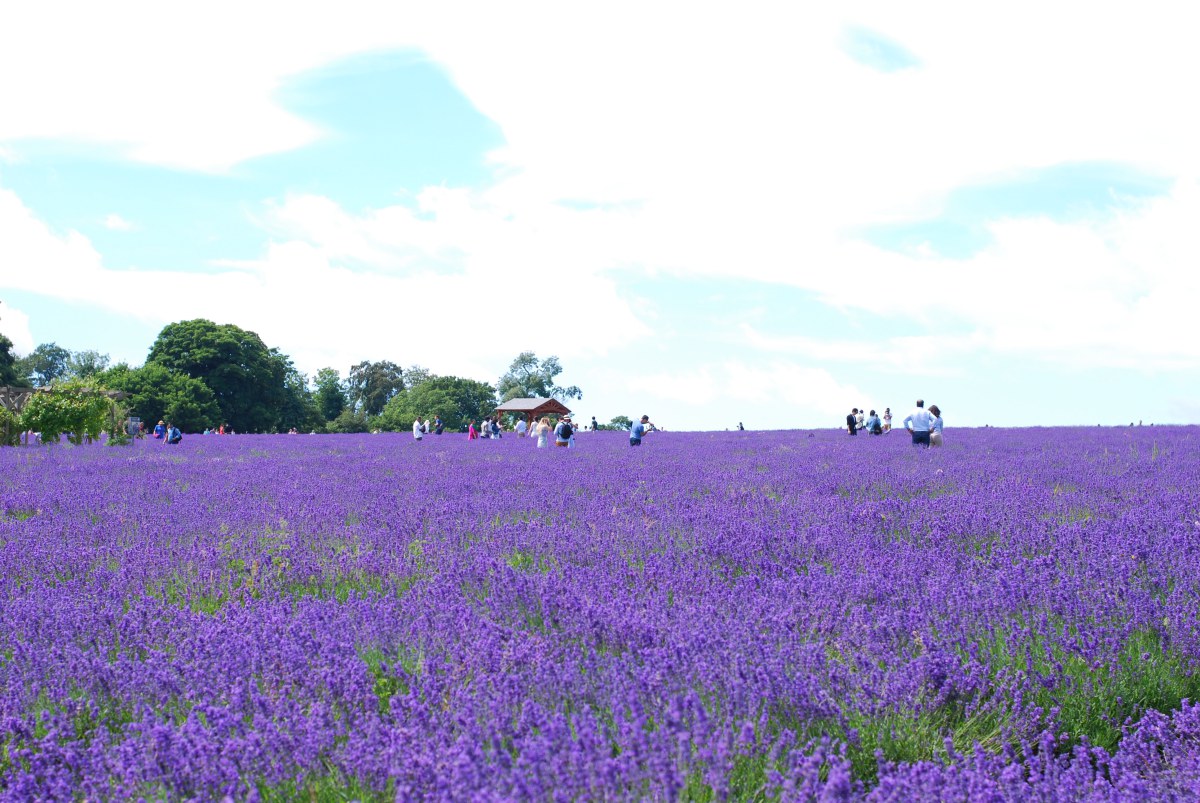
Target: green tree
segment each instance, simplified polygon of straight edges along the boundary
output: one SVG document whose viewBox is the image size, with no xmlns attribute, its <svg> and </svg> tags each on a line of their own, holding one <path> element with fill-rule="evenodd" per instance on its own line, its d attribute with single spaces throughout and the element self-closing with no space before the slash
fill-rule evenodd
<svg viewBox="0 0 1200 803">
<path fill-rule="evenodd" d="M 88 380 L 70 380 L 55 384 L 34 394 L 23 410 L 21 416 L 23 428 L 39 432 L 43 443 L 57 443 L 61 435 L 67 433 L 69 442 L 78 445 L 98 438 L 113 414 L 113 403 L 102 386 Z"/>
<path fill-rule="evenodd" d="M 315 378 L 315 399 L 318 411 L 323 420 L 327 422 L 335 420 L 346 407 L 346 395 L 339 373 L 333 368 L 327 367 L 319 370 Z"/>
<path fill-rule="evenodd" d="M 68 376 L 68 364 L 71 354 L 68 350 L 52 342 L 38 345 L 31 353 L 18 361 L 18 370 L 22 376 L 31 379 L 35 387 L 44 387 L 48 386 L 58 379 Z"/>
<path fill-rule="evenodd" d="M 387 360 L 377 362 L 363 361 L 351 367 L 347 383 L 348 396 L 353 405 L 369 416 L 378 415 L 393 396 L 404 389 L 403 372 L 400 366 Z"/>
<path fill-rule="evenodd" d="M 496 388 L 502 402 L 515 398 L 526 398 L 533 397 L 554 398 L 564 401 L 569 398 L 582 399 L 582 393 L 577 386 L 562 387 L 555 385 L 555 378 L 563 371 L 557 356 L 552 356 L 540 361 L 533 352 L 522 352 L 512 363 L 507 372 L 500 379 Z"/>
<path fill-rule="evenodd" d="M 21 374 L 19 370 L 20 361 L 13 353 L 13 342 L 6 336 L 0 333 L 0 386 L 27 387 L 29 383 Z"/>
<path fill-rule="evenodd" d="M 122 363 L 99 375 L 99 379 L 113 389 L 124 391 L 129 394 L 125 403 L 131 414 L 140 417 L 149 431 L 159 419 L 175 423 L 183 432 L 199 432 L 222 421 L 222 413 L 213 393 L 202 381 L 169 369 L 157 363 L 148 363 L 135 370 Z"/>
<path fill-rule="evenodd" d="M 418 365 L 414 365 L 404 370 L 403 375 L 404 384 L 406 389 L 412 389 L 434 376 L 429 370 Z"/>
<path fill-rule="evenodd" d="M 629 430 L 632 428 L 633 422 L 629 417 L 622 415 L 618 415 L 611 419 L 609 426 L 614 429 Z"/>
<path fill-rule="evenodd" d="M 308 431 L 323 423 L 319 413 L 314 395 L 309 387 L 307 376 L 295 368 L 291 360 L 273 348 L 272 354 L 275 359 L 282 361 L 284 369 L 284 393 L 282 402 L 277 411 L 276 430 L 286 431 L 294 427 L 301 431 Z"/>
<path fill-rule="evenodd" d="M 93 350 L 85 350 L 71 353 L 67 360 L 67 372 L 70 376 L 84 378 L 95 376 L 108 368 L 110 361 L 109 355 Z"/>
<path fill-rule="evenodd" d="M 448 430 L 456 431 L 466 424 L 468 420 L 477 420 L 492 413 L 496 405 L 495 392 L 492 386 L 473 380 L 450 376 L 431 376 L 414 387 L 400 392 L 390 400 L 379 417 L 380 428 L 396 431 L 404 431 L 410 428 L 416 416 L 429 417 L 440 416 Z"/>
<path fill-rule="evenodd" d="M 266 347 L 258 335 L 231 324 L 218 325 L 202 318 L 169 324 L 162 329 L 146 360 L 202 381 L 212 392 L 221 411 L 221 418 L 237 431 L 248 432 L 270 431 L 276 424 L 279 409 L 286 397 L 286 363 Z"/>
<path fill-rule="evenodd" d="M 325 428 L 328 433 L 360 433 L 367 432 L 369 424 L 365 413 L 346 407 L 334 420 L 327 423 Z"/>
</svg>

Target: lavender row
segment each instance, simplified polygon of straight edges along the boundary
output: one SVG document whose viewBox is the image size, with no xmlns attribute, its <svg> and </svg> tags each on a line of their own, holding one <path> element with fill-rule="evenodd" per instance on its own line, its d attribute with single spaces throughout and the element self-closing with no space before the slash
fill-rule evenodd
<svg viewBox="0 0 1200 803">
<path fill-rule="evenodd" d="M 832 433 L 657 434 L 636 451 L 616 432 L 581 436 L 577 450 L 535 450 L 527 440 L 413 439 L 394 435 L 196 437 L 171 447 L 9 449 L 0 451 L 0 790 L 8 799 L 289 797 L 329 791 L 368 798 L 781 798 L 1122 799 L 1192 795 L 1200 786 L 1200 713 L 1192 706 L 1200 648 L 1200 441 L 1194 428 L 962 431 L 943 450 L 912 450 L 899 435 L 851 440 Z"/>
</svg>

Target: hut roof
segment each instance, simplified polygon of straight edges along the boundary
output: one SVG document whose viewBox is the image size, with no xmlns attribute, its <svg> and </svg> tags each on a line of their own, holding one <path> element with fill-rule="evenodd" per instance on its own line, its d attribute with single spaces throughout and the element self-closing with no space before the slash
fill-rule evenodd
<svg viewBox="0 0 1200 803">
<path fill-rule="evenodd" d="M 556 399 L 548 398 L 533 397 L 511 399 L 496 407 L 497 412 L 513 412 L 526 413 L 531 415 L 552 414 L 567 415 L 571 410 Z"/>
</svg>

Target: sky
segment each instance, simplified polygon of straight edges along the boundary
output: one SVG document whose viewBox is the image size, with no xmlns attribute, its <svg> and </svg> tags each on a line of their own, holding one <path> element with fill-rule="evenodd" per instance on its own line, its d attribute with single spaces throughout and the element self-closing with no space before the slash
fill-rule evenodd
<svg viewBox="0 0 1200 803">
<path fill-rule="evenodd" d="M 1200 112 L 1193 99 L 1200 61 L 1186 4 L 1007 3 L 985 9 L 964 3 L 746 4 L 319 4 L 213 3 L 12 4 L 0 12 L 0 329 L 23 355 L 46 341 L 140 365 L 164 324 L 198 317 L 251 329 L 307 373 L 379 359 L 494 383 L 520 351 L 561 358 L 560 383 L 583 389 L 572 409 L 585 418 L 646 415 L 667 429 L 838 427 L 852 406 L 906 414 L 918 396 L 941 407 L 947 427 L 1200 422 L 1200 327 Z"/>
</svg>

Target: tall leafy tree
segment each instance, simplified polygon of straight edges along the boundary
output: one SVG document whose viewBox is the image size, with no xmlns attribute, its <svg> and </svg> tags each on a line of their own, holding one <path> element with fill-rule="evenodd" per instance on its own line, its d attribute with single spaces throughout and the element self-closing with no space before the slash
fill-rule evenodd
<svg viewBox="0 0 1200 803">
<path fill-rule="evenodd" d="M 149 361 L 142 368 L 133 369 L 122 363 L 96 376 L 100 381 L 113 389 L 124 391 L 130 395 L 124 402 L 130 413 L 142 419 L 150 430 L 159 419 L 174 422 L 183 432 L 198 432 L 222 422 L 222 412 L 212 392 L 202 381 Z"/>
<path fill-rule="evenodd" d="M 541 397 L 558 399 L 564 401 L 569 398 L 582 399 L 582 391 L 576 386 L 561 387 L 555 384 L 555 378 L 563 371 L 557 356 L 552 356 L 540 361 L 533 352 L 522 352 L 512 363 L 507 372 L 499 380 L 497 390 L 502 402 L 515 398 Z"/>
<path fill-rule="evenodd" d="M 414 365 L 404 370 L 403 377 L 405 388 L 410 390 L 414 388 L 435 375 L 432 372 L 418 365 Z"/>
<path fill-rule="evenodd" d="M 230 324 L 218 325 L 202 318 L 169 324 L 162 329 L 146 360 L 202 381 L 212 392 L 221 410 L 221 417 L 237 431 L 250 432 L 270 431 L 276 424 L 279 410 L 286 397 L 285 381 L 287 372 L 285 363 L 269 350 L 257 334 Z"/>
<path fill-rule="evenodd" d="M 302 431 L 308 431 L 322 423 L 314 395 L 309 386 L 308 379 L 305 374 L 296 369 L 290 358 L 273 349 L 272 354 L 274 358 L 282 362 L 284 369 L 284 392 L 281 404 L 277 411 L 277 417 L 275 428 L 279 431 L 286 431 L 294 427 Z"/>
<path fill-rule="evenodd" d="M 469 420 L 477 420 L 491 414 L 496 406 L 495 391 L 492 386 L 474 380 L 451 376 L 431 376 L 418 384 L 395 395 L 388 403 L 380 416 L 380 425 L 386 429 L 401 431 L 409 429 L 417 415 L 424 417 L 440 416 L 449 430 L 458 430 Z"/>
<path fill-rule="evenodd" d="M 26 378 L 22 376 L 19 370 L 20 361 L 13 353 L 13 342 L 6 336 L 0 333 L 0 386 L 8 386 L 25 387 L 29 384 Z"/>
<path fill-rule="evenodd" d="M 346 407 L 346 397 L 345 390 L 338 371 L 330 367 L 319 369 L 315 378 L 315 399 L 318 411 L 323 420 L 327 422 L 335 420 Z"/>
<path fill-rule="evenodd" d="M 18 371 L 31 380 L 36 387 L 45 387 L 51 384 L 56 380 L 66 378 L 69 374 L 68 364 L 71 354 L 68 350 L 52 342 L 38 345 L 31 353 L 18 361 Z"/>
<path fill-rule="evenodd" d="M 368 415 L 378 415 L 390 399 L 404 388 L 403 372 L 400 366 L 389 361 L 381 361 L 377 362 L 363 361 L 351 367 L 347 383 L 348 394 L 352 404 Z"/>
<path fill-rule="evenodd" d="M 70 376 L 85 378 L 95 376 L 108 368 L 110 361 L 109 355 L 93 350 L 85 350 L 71 353 L 67 361 L 67 370 Z"/>
</svg>

